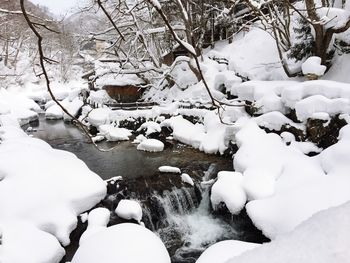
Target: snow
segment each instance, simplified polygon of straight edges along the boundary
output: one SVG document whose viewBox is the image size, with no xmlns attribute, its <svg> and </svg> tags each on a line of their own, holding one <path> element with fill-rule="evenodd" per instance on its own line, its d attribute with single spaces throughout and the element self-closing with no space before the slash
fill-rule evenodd
<svg viewBox="0 0 350 263">
<path fill-rule="evenodd" d="M 158 168 L 159 171 L 163 173 L 176 173 L 181 174 L 181 170 L 177 167 L 167 166 L 162 166 Z"/>
<path fill-rule="evenodd" d="M 96 208 L 89 212 L 87 219 L 88 221 L 88 226 L 86 230 L 82 235 L 79 240 L 79 244 L 81 244 L 86 240 L 97 233 L 107 228 L 107 225 L 110 219 L 110 212 L 108 209 L 104 208 Z"/>
<path fill-rule="evenodd" d="M 225 240 L 227 241 L 222 241 L 214 244 L 204 251 L 201 255 L 196 262 L 197 263 L 225 263 L 230 259 L 243 253 L 247 251 L 260 246 L 260 244 L 258 244 L 246 242 L 234 240 Z"/>
<path fill-rule="evenodd" d="M 212 187 L 211 192 L 210 200 L 214 210 L 217 209 L 220 203 L 223 202 L 232 214 L 238 214 L 244 207 L 247 200 L 246 194 L 242 187 L 243 177 L 241 173 L 224 171 L 218 172 L 218 178 Z"/>
<path fill-rule="evenodd" d="M 65 252 L 56 238 L 51 234 L 41 230 L 29 223 L 18 220 L 8 222 L 0 222 L 0 228 L 2 228 L 2 243 L 0 246 L 0 262 L 7 263 L 20 263 L 24 262 L 33 263 L 59 263 L 61 259 L 65 254 Z"/>
<path fill-rule="evenodd" d="M 192 186 L 194 186 L 194 184 L 193 180 L 188 174 L 184 173 L 181 175 L 181 178 L 182 182 L 186 183 Z"/>
<path fill-rule="evenodd" d="M 79 248 L 73 258 L 72 263 L 92 263 L 101 262 L 102 258 L 104 263 L 113 263 L 117 262 L 130 263 L 137 263 L 141 262 L 148 263 L 170 263 L 170 258 L 166 249 L 161 240 L 153 233 L 149 230 L 137 224 L 125 223 L 112 226 L 98 233 L 91 238 L 86 240 Z"/>
<path fill-rule="evenodd" d="M 243 263 L 247 262 L 254 263 L 278 263 L 276 262 L 292 263 L 296 262 L 303 263 L 330 263 L 349 262 L 350 253 L 348 247 L 350 241 L 350 237 L 348 234 L 350 230 L 350 204 L 349 202 L 341 206 L 322 211 L 314 215 L 310 218 L 302 223 L 294 230 L 281 236 L 269 243 L 266 243 L 237 257 L 235 257 L 225 262 L 230 263 Z M 285 208 L 282 213 L 287 211 Z"/>
<path fill-rule="evenodd" d="M 109 141 L 127 141 L 132 134 L 131 131 L 125 128 L 121 128 L 115 127 L 112 125 L 107 124 L 99 126 L 99 131 L 101 135 L 105 136 L 105 138 Z"/>
<path fill-rule="evenodd" d="M 163 142 L 160 141 L 156 139 L 144 139 L 146 140 L 142 140 L 137 147 L 137 150 L 139 150 L 151 152 L 160 152 L 164 150 L 164 146 Z"/>
<path fill-rule="evenodd" d="M 87 118 L 90 124 L 96 127 L 100 126 L 101 125 L 108 124 L 109 122 L 109 116 L 111 112 L 112 111 L 108 108 L 96 108 L 98 109 L 94 109 L 88 114 L 88 118 Z"/>
<path fill-rule="evenodd" d="M 90 170 L 84 163 L 71 153 L 52 149 L 46 142 L 28 137 L 20 128 L 17 120 L 10 115 L 0 115 L 0 167 L 2 180 L 0 182 L 0 225 L 6 224 L 6 228 L 17 228 L 17 223 L 20 219 L 25 225 L 30 225 L 32 230 L 28 226 L 28 239 L 34 238 L 35 242 L 30 242 L 24 247 L 33 252 L 34 262 L 52 262 L 47 258 L 54 259 L 53 262 L 58 262 L 63 255 L 62 249 L 58 247 L 58 241 L 63 245 L 68 245 L 70 241 L 68 237 L 77 224 L 77 216 L 92 207 L 105 197 L 106 189 L 105 184 L 101 178 Z M 22 256 L 13 254 L 11 250 L 21 251 L 23 244 L 17 231 L 3 232 L 3 240 L 11 240 L 11 246 L 2 248 L 4 254 L 11 256 Z M 38 245 L 47 242 L 47 251 Z M 17 191 L 20 195 L 13 195 L 13 188 Z"/>
<path fill-rule="evenodd" d="M 345 175 L 350 161 L 346 151 L 350 134 L 348 126 L 342 128 L 339 142 L 325 150 L 315 157 L 309 157 L 304 154 L 305 149 L 301 149 L 292 142 L 288 147 L 277 134 L 269 134 L 258 128 L 254 122 L 245 120 L 238 124 L 236 138 L 239 149 L 234 158 L 235 171 L 243 173 L 243 187 L 250 201 L 246 206 L 247 212 L 253 222 L 267 237 L 274 239 L 284 233 L 291 231 L 298 225 L 319 211 L 344 203 L 350 199 L 350 192 L 346 189 L 350 182 L 350 178 Z M 331 197 L 324 193 L 332 193 Z M 287 209 L 288 212 L 280 213 Z"/>
<path fill-rule="evenodd" d="M 327 68 L 326 66 L 322 65 L 321 64 L 321 58 L 316 56 L 311 56 L 313 57 L 309 57 L 302 65 L 302 71 L 304 75 L 313 74 L 317 76 L 323 76 Z"/>
<path fill-rule="evenodd" d="M 144 123 L 136 130 L 139 132 L 143 130 L 146 130 L 145 135 L 146 133 L 146 137 L 147 136 L 153 133 L 160 132 L 161 132 L 161 128 L 159 124 L 155 122 L 149 121 Z"/>
<path fill-rule="evenodd" d="M 124 200 L 120 200 L 116 209 L 115 208 L 115 213 L 121 218 L 126 219 L 128 220 L 133 219 L 140 223 L 142 218 L 142 209 L 140 205 L 137 201 L 133 200 L 129 200 L 123 199 Z"/>
<path fill-rule="evenodd" d="M 31 99 L 29 99 L 20 93 L 10 92 L 4 89 L 5 88 L 0 88 L 0 115 L 9 114 L 18 121 L 20 125 L 23 125 L 38 119 L 38 112 L 40 111 L 40 107 Z"/>
</svg>

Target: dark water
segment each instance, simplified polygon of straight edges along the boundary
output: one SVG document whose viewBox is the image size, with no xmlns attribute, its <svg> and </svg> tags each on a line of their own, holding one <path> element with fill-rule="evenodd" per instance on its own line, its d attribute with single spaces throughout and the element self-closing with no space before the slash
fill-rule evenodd
<svg viewBox="0 0 350 263">
<path fill-rule="evenodd" d="M 232 170 L 232 161 L 218 156 L 205 154 L 182 144 L 176 143 L 172 146 L 165 149 L 163 152 L 153 153 L 138 151 L 135 144 L 130 141 L 116 143 L 108 142 L 102 142 L 98 144 L 103 148 L 110 148 L 116 146 L 112 151 L 106 152 L 102 152 L 92 145 L 81 131 L 73 125 L 65 123 L 62 121 L 50 120 L 46 120 L 41 116 L 39 122 L 29 124 L 35 129 L 30 134 L 47 142 L 53 147 L 58 149 L 70 151 L 75 154 L 86 163 L 88 167 L 99 175 L 104 179 L 108 179 L 115 176 L 121 176 L 125 179 L 133 179 L 152 176 L 158 169 L 158 167 L 165 165 L 176 166 L 180 168 L 204 165 L 216 164 L 222 170 Z M 28 125 L 22 128 L 26 129 Z"/>
</svg>

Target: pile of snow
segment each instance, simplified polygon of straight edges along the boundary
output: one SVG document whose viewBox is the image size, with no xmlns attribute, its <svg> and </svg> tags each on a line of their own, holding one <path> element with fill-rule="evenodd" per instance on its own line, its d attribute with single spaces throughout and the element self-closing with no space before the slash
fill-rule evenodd
<svg viewBox="0 0 350 263">
<path fill-rule="evenodd" d="M 87 102 L 91 104 L 93 104 L 102 105 L 113 101 L 105 90 L 99 90 L 95 91 L 91 90 L 88 99 L 87 97 Z"/>
<path fill-rule="evenodd" d="M 161 132 L 161 127 L 158 123 L 149 121 L 144 123 L 136 130 L 139 132 L 143 130 L 146 130 L 145 135 L 146 133 L 146 137 L 147 136 L 153 133 L 160 132 Z"/>
<path fill-rule="evenodd" d="M 192 186 L 194 186 L 194 184 L 193 180 L 188 174 L 184 173 L 181 175 L 181 178 L 182 182 L 186 183 Z"/>
<path fill-rule="evenodd" d="M 246 242 L 234 240 L 225 240 L 227 241 L 222 241 L 215 244 L 211 246 L 203 252 L 196 262 L 197 263 L 225 263 L 230 259 L 243 253 L 247 251 L 255 248 L 261 245 L 259 244 Z"/>
<path fill-rule="evenodd" d="M 210 200 L 212 205 L 215 210 L 222 201 L 232 214 L 238 214 L 244 207 L 247 200 L 246 194 L 242 188 L 243 177 L 241 173 L 233 172 L 222 171 L 218 173 L 218 178 L 212 187 L 211 192 Z"/>
<path fill-rule="evenodd" d="M 147 139 L 144 135 L 140 134 L 134 139 L 135 140 L 131 143 L 135 144 L 138 144 L 144 141 L 144 140 L 148 140 Z"/>
<path fill-rule="evenodd" d="M 76 227 L 78 215 L 96 205 L 106 195 L 106 186 L 102 179 L 94 173 L 80 160 L 74 154 L 64 151 L 52 149 L 50 145 L 43 141 L 29 137 L 20 128 L 18 122 L 9 115 L 0 115 L 0 178 L 0 227 L 2 234 L 3 245 L 1 249 L 2 254 L 6 255 L 9 262 L 16 262 L 16 257 L 27 256 L 26 260 L 17 262 L 59 262 L 64 253 L 60 247 L 58 241 L 64 246 L 70 244 L 69 236 L 72 230 Z M 18 253 L 18 251 L 31 251 L 27 254 Z M 20 231 L 23 225 L 26 230 Z M 14 189 L 20 194 L 14 194 Z M 23 234 L 18 236 L 18 230 Z M 42 246 L 39 244 L 47 244 Z"/>
<path fill-rule="evenodd" d="M 173 138 L 183 143 L 190 145 L 195 148 L 210 154 L 220 152 L 222 155 L 227 148 L 226 132 L 227 126 L 221 122 L 216 113 L 208 111 L 204 118 L 204 124 L 198 124 L 200 123 L 193 124 L 184 118 L 180 115 L 166 120 L 161 123 L 161 126 L 170 127 L 173 131 Z"/>
<path fill-rule="evenodd" d="M 323 76 L 327 68 L 326 66 L 322 65 L 321 64 L 321 58 L 316 56 L 310 56 L 302 65 L 302 71 L 304 75 L 310 75 Z"/>
<path fill-rule="evenodd" d="M 177 167 L 167 166 L 162 166 L 158 168 L 159 171 L 163 173 L 176 173 L 181 174 L 181 170 Z"/>
<path fill-rule="evenodd" d="M 44 107 L 48 106 L 45 112 L 45 118 L 48 119 L 62 119 L 62 118 L 66 121 L 70 121 L 71 117 L 63 111 L 61 107 L 57 104 L 53 102 L 52 104 L 48 102 Z M 74 98 L 71 102 L 68 98 L 64 100 L 59 103 L 75 118 L 82 107 L 84 103 L 78 98 Z"/>
<path fill-rule="evenodd" d="M 268 134 L 257 126 L 253 121 L 245 121 L 236 136 L 236 141 L 239 148 L 234 159 L 235 171 L 243 173 L 242 187 L 250 201 L 246 206 L 247 212 L 255 225 L 268 237 L 273 239 L 282 234 L 292 230 L 302 222 L 321 210 L 344 203 L 350 199 L 350 194 L 346 187 L 350 184 L 350 177 L 344 175 L 350 164 L 349 157 L 345 149 L 349 147 L 350 131 L 349 125 L 342 128 L 340 132 L 339 142 L 328 148 L 317 156 L 309 157 L 304 154 L 301 148 L 292 143 L 288 147 L 277 134 Z M 219 191 L 222 197 L 226 193 L 231 194 L 223 189 Z M 236 189 L 238 184 L 231 182 L 231 189 Z M 330 191 L 332 195 L 324 195 Z M 288 213 L 280 211 L 286 211 L 286 206 Z"/>
<path fill-rule="evenodd" d="M 162 241 L 151 231 L 137 224 L 125 223 L 112 226 L 98 233 L 91 238 L 87 239 L 79 248 L 73 258 L 71 263 L 94 263 L 103 261 L 103 263 L 114 263 L 119 262 L 138 263 L 142 262 L 147 263 L 170 263 L 170 257 Z"/>
<path fill-rule="evenodd" d="M 121 128 L 115 127 L 112 125 L 107 124 L 99 126 L 99 130 L 100 134 L 104 136 L 108 141 L 127 141 L 132 134 L 131 131 L 125 128 Z"/>
<path fill-rule="evenodd" d="M 230 263 L 278 263 L 282 262 L 287 263 L 330 263 L 349 262 L 350 254 L 348 247 L 350 243 L 350 235 L 348 234 L 350 230 L 350 203 L 343 204 L 345 205 L 319 212 L 304 222 L 291 232 L 283 235 L 272 241 L 254 249 L 246 252 L 240 256 L 235 257 L 225 262 Z M 289 210 L 285 208 L 281 213 L 285 213 Z"/>
<path fill-rule="evenodd" d="M 10 92 L 4 89 L 5 88 L 0 88 L 0 115 L 6 114 L 10 114 L 12 117 L 18 121 L 20 125 L 23 125 L 38 119 L 38 112 L 40 111 L 40 107 L 31 99 L 29 99 L 20 93 Z"/>
<path fill-rule="evenodd" d="M 142 209 L 140 205 L 137 201 L 122 199 L 124 200 L 120 200 L 116 209 L 115 208 L 115 213 L 121 218 L 129 220 L 132 219 L 136 220 L 137 222 L 141 222 L 142 216 Z"/>
<path fill-rule="evenodd" d="M 137 150 L 139 150 L 151 152 L 160 152 L 164 150 L 164 143 L 156 139 L 144 139 L 146 140 L 142 140 L 137 147 Z"/>
<path fill-rule="evenodd" d="M 88 226 L 86 230 L 82 235 L 79 241 L 80 244 L 90 237 L 98 232 L 107 228 L 107 225 L 110 219 L 110 212 L 108 209 L 104 208 L 96 208 L 89 212 L 87 219 L 88 221 Z"/>
<path fill-rule="evenodd" d="M 112 111 L 108 108 L 98 108 L 90 111 L 87 118 L 90 124 L 96 127 L 99 127 L 100 125 L 109 124 L 109 116 L 111 112 Z"/>
</svg>

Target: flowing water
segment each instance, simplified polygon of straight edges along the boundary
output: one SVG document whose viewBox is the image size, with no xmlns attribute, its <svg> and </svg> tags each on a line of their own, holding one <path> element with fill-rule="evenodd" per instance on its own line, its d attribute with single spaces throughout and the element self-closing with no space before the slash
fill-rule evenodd
<svg viewBox="0 0 350 263">
<path fill-rule="evenodd" d="M 101 142 L 103 148 L 117 146 L 115 149 L 109 152 L 101 152 L 88 142 L 84 136 L 75 126 L 59 121 L 48 121 L 41 116 L 39 122 L 30 124 L 34 131 L 29 132 L 33 136 L 44 140 L 49 143 L 52 147 L 69 151 L 75 154 L 87 164 L 89 168 L 98 174 L 105 180 L 117 176 L 122 176 L 123 180 L 115 185 L 109 184 L 108 196 L 101 204 L 112 211 L 112 216 L 110 224 L 118 223 L 120 219 L 113 213 L 119 200 L 125 198 L 138 199 L 143 209 L 143 221 L 146 227 L 158 234 L 165 244 L 172 258 L 172 263 L 194 263 L 204 249 L 217 241 L 229 239 L 235 239 L 256 242 L 262 242 L 264 238 L 260 232 L 256 230 L 245 213 L 235 217 L 228 215 L 216 214 L 212 211 L 210 203 L 210 185 L 200 183 L 216 177 L 217 170 L 232 170 L 232 161 L 215 155 L 208 155 L 181 144 L 175 143 L 160 153 L 149 153 L 136 150 L 136 146 L 129 142 L 113 143 Z M 169 174 L 162 174 L 157 171 L 158 167 L 163 165 L 170 165 L 178 167 L 184 172 L 189 173 L 196 183 L 195 187 L 186 186 L 182 183 L 179 175 Z M 66 251 L 68 256 L 64 260 L 70 260 L 78 246 L 79 233 L 77 237 L 73 237 L 72 244 Z"/>
</svg>

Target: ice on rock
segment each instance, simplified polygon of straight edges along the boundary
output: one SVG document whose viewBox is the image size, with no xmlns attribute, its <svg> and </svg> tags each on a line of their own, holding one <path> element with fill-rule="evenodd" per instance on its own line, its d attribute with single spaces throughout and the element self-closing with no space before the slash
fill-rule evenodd
<svg viewBox="0 0 350 263">
<path fill-rule="evenodd" d="M 213 207 L 215 210 L 219 205 L 220 203 L 224 203 L 228 209 L 232 214 L 237 214 L 243 209 L 246 202 L 247 198 L 246 194 L 242 187 L 243 177 L 241 173 L 235 172 L 222 171 L 218 173 L 218 178 L 212 187 L 211 192 L 210 200 Z"/>
<path fill-rule="evenodd" d="M 128 200 L 124 199 L 119 202 L 117 207 L 115 211 L 118 216 L 124 219 L 128 219 L 127 220 L 133 219 L 137 221 L 137 222 L 141 222 L 142 216 L 142 209 L 140 205 L 137 201 L 133 200 Z"/>
<path fill-rule="evenodd" d="M 227 241 L 223 241 L 216 243 L 205 250 L 201 255 L 196 262 L 197 263 L 226 263 L 227 261 L 228 260 L 245 252 L 260 246 L 260 244 L 234 240 L 225 240 Z"/>
<path fill-rule="evenodd" d="M 141 141 L 137 147 L 137 150 L 139 150 L 151 152 L 160 152 L 164 150 L 164 143 L 159 140 L 155 139 L 145 139 Z"/>
<path fill-rule="evenodd" d="M 167 166 L 162 166 L 158 168 L 159 171 L 163 173 L 176 173 L 181 174 L 181 170 L 177 167 Z"/>
<path fill-rule="evenodd" d="M 146 228 L 136 224 L 128 223 L 124 223 L 109 227 L 106 229 L 96 234 L 91 238 L 87 239 L 78 249 L 72 260 L 72 263 L 94 263 L 103 261 L 103 263 L 141 263 L 170 263 L 170 257 L 164 245 L 157 235 Z"/>
</svg>

